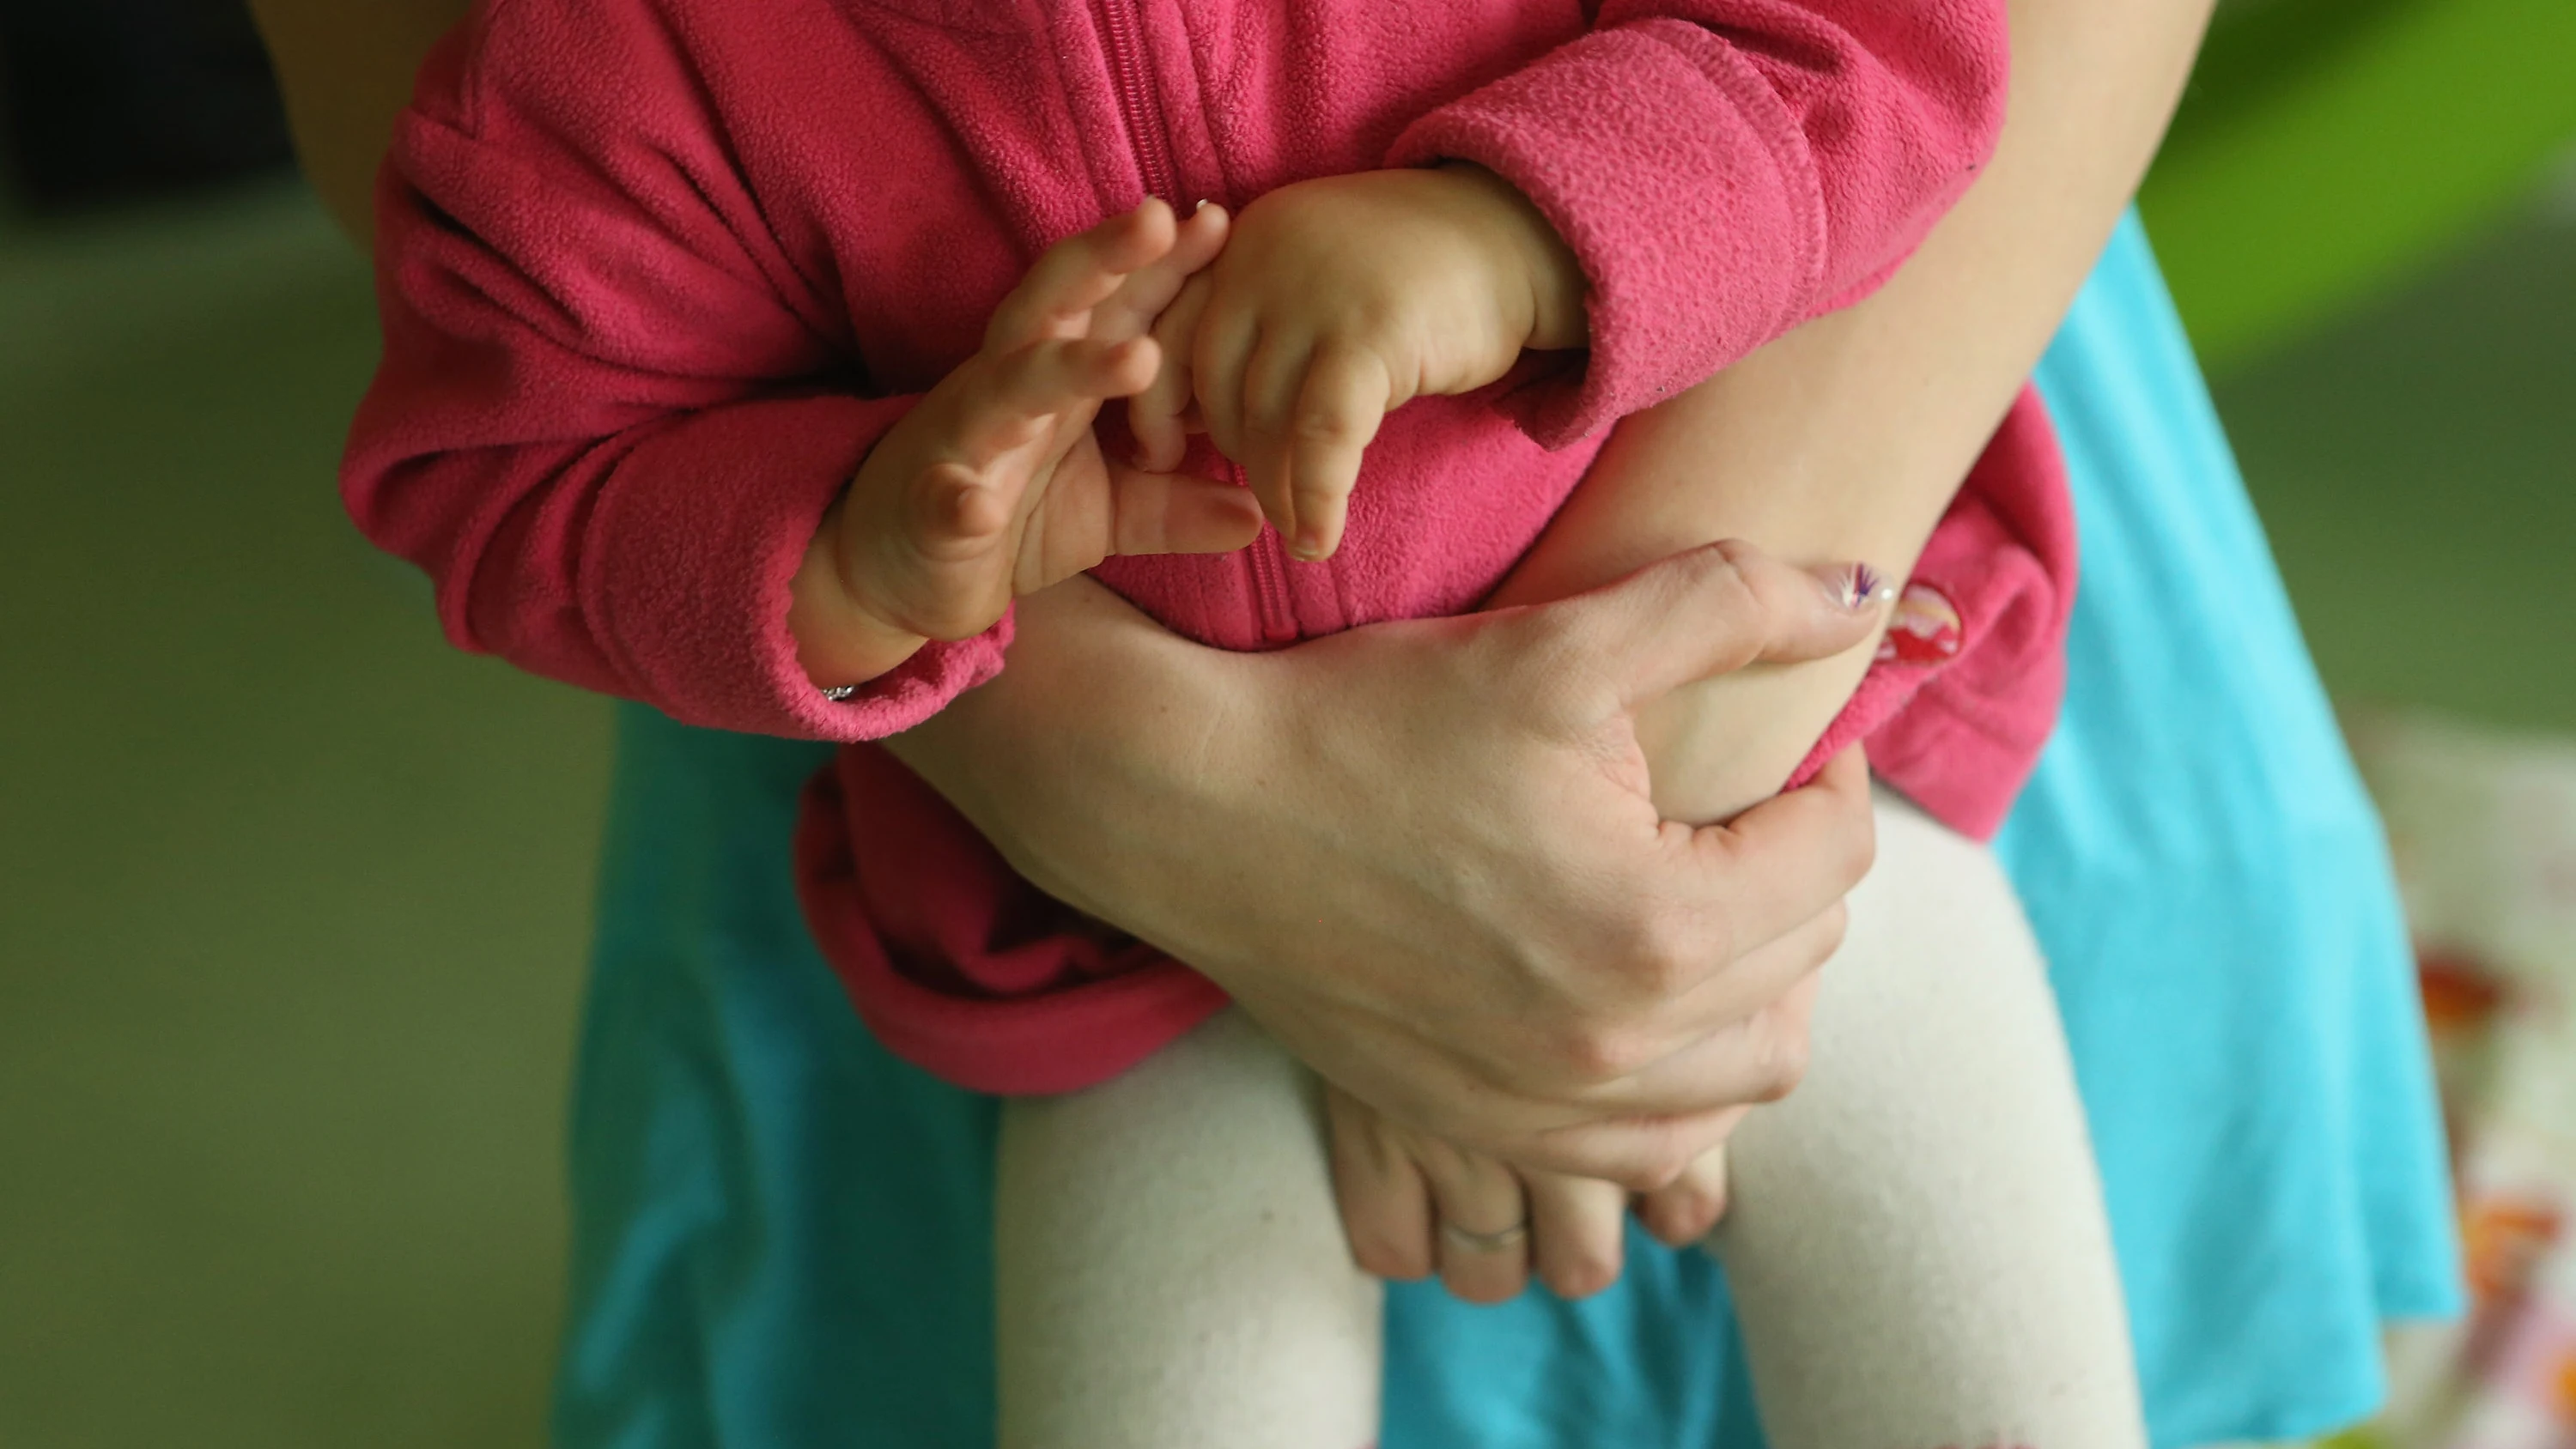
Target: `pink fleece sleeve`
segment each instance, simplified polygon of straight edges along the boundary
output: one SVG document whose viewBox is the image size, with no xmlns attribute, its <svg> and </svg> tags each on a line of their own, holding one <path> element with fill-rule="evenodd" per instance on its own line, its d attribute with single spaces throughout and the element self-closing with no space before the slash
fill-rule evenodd
<svg viewBox="0 0 2576 1449">
<path fill-rule="evenodd" d="M 841 320 L 796 277 L 686 78 L 654 73 L 679 58 L 630 43 L 585 65 L 521 67 L 526 73 L 619 74 L 621 86 L 516 89 L 468 61 L 493 36 L 469 26 L 432 57 L 379 186 L 379 288 L 386 354 L 355 423 L 343 470 L 343 498 L 364 533 L 431 574 L 449 638 L 547 676 L 650 703 L 685 723 L 847 742 L 906 729 L 999 669 L 1010 620 L 959 644 L 933 644 L 847 702 L 826 701 L 798 665 L 785 625 L 790 581 L 825 509 L 913 398 L 864 396 Z"/>
<path fill-rule="evenodd" d="M 1579 381 L 1514 394 L 1524 424 L 1543 445 L 1561 446 L 1695 383 L 1815 315 L 1859 299 L 1906 257 L 1992 151 L 2005 100 L 2007 33 L 2003 0 L 1603 0 L 1592 32 L 1420 119 L 1397 139 L 1390 165 L 1456 158 L 1481 164 L 1511 181 L 1540 207 L 1581 260 L 1587 275 L 1592 347 Z"/>
</svg>

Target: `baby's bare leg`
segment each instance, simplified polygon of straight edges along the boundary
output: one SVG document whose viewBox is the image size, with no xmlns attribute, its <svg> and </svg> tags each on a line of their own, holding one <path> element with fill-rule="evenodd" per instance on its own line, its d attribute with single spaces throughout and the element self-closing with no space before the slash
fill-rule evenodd
<svg viewBox="0 0 2576 1449">
<path fill-rule="evenodd" d="M 2094 1163 L 2063 1037 L 2036 945 L 1994 856 L 1882 790 L 1878 866 L 1852 899 L 1849 941 L 1824 972 L 1809 1078 L 1785 1103 L 1756 1111 L 1732 1141 L 1733 1207 L 1714 1239 L 1741 1308 L 1763 1421 L 1775 1449 L 2141 1449 L 2146 1444 L 2122 1302 Z"/>
<path fill-rule="evenodd" d="M 1314 1080 L 1238 1010 L 1230 1010 L 1115 1081 L 1080 1095 L 1007 1103 L 1001 1135 L 997 1212 L 1000 1446 L 1010 1449 L 1362 1449 L 1378 1437 L 1382 1289 L 1354 1266 L 1335 1208 Z"/>
</svg>

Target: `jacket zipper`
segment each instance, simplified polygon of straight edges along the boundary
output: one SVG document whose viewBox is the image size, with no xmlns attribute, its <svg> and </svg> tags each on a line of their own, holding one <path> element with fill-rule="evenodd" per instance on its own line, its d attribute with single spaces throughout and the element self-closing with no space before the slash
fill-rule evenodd
<svg viewBox="0 0 2576 1449">
<path fill-rule="evenodd" d="M 1274 645 L 1294 642 L 1301 637 L 1286 580 L 1286 558 L 1278 533 L 1267 522 L 1247 549 L 1259 614 L 1259 622 L 1264 641 Z M 1237 486 L 1243 483 L 1242 468 L 1234 464 L 1231 469 Z"/>
<path fill-rule="evenodd" d="M 1179 212 L 1183 210 L 1174 162 L 1144 55 L 1135 0 L 1095 0 L 1121 118 L 1131 139 L 1145 187 Z M 1286 556 L 1276 532 L 1266 524 L 1247 551 L 1262 639 L 1273 645 L 1294 642 L 1300 635 L 1287 582 Z M 1237 486 L 1244 481 L 1238 464 L 1231 469 Z"/>
<path fill-rule="evenodd" d="M 1162 198 L 1177 211 L 1181 209 L 1175 167 L 1146 64 L 1134 0 L 1096 0 L 1121 115 L 1135 150 L 1147 191 Z"/>
</svg>

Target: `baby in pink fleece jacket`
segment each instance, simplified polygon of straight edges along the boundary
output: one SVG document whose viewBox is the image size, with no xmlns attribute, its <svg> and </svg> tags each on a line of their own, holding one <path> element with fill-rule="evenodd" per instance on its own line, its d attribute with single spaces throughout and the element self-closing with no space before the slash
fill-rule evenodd
<svg viewBox="0 0 2576 1449">
<path fill-rule="evenodd" d="M 1003 1134 L 1003 1429 L 1009 1444 L 1360 1445 L 1375 1436 L 1375 1299 L 1342 1253 L 1302 1075 L 1188 968 L 1035 897 L 943 803 L 873 746 L 1001 667 L 1011 597 L 1086 567 L 1176 632 L 1238 650 L 1471 607 L 1544 529 L 1613 423 L 1876 283 L 1966 185 L 2000 119 L 2002 16 L 1996 0 L 1433 0 L 1392 8 L 1341 0 L 495 0 L 432 59 L 381 189 L 386 360 L 353 431 L 345 491 L 362 527 L 430 571 L 457 642 L 702 723 L 852 742 L 809 797 L 797 857 L 820 945 L 889 1047 L 970 1087 L 1077 1095 L 1012 1105 Z M 1803 1232 L 1738 1273 L 1772 1432 L 1782 1445 L 1966 1441 L 2131 1446 L 2140 1430 L 2072 1086 L 2046 1032 L 1912 1101 L 1856 1077 L 1801 1131 L 1815 1161 L 1766 1185 Z M 1977 957 L 1909 1018 L 1917 1087 L 1973 1053 L 1978 1017 L 2046 1015 L 2045 989 L 1999 873 L 1961 834 L 1991 831 L 2048 731 L 2072 572 L 2071 521 L 2043 416 L 2024 400 L 1917 568 L 1924 646 L 1887 655 L 1817 755 L 1867 735 L 1882 774 L 1941 818 L 1891 830 L 1930 894 L 1907 896 L 1829 972 L 1894 1002 L 1968 943 Z M 2046 1182 L 2001 1216 L 1889 1226 L 1818 1186 L 1864 1184 L 1901 1158 L 1975 1181 Z M 2029 1350 L 2023 1373 L 1961 1375 L 1923 1324 L 1987 1325 Z M 1196 427 L 1242 470 L 1246 491 L 1186 455 Z M 1873 1300 L 1880 1281 L 1946 1285 L 1939 1307 Z M 1103 402 L 1131 397 L 1132 440 L 1094 431 Z M 1139 196 L 1239 202 L 1176 216 Z M 1014 1260 L 1013 1241 L 1082 1246 Z"/>
</svg>

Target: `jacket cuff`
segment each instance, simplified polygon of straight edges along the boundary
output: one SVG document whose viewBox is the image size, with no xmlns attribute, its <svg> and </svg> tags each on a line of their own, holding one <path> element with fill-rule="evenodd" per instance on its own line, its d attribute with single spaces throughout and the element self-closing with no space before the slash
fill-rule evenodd
<svg viewBox="0 0 2576 1449">
<path fill-rule="evenodd" d="M 1493 170 L 1534 202 L 1579 259 L 1586 273 L 1591 352 L 1579 376 L 1515 391 L 1504 400 L 1538 443 L 1559 448 L 1699 381 L 1801 320 L 1801 300 L 1819 290 L 1825 250 L 1825 218 L 1819 185 L 1795 121 L 1763 78 L 1723 40 L 1687 22 L 1654 20 L 1589 35 L 1413 123 L 1391 148 L 1390 166 L 1463 159 Z"/>
<path fill-rule="evenodd" d="M 981 635 L 953 643 L 934 641 L 846 701 L 828 700 L 800 666 L 787 624 L 791 583 L 825 510 L 852 478 L 869 449 L 915 400 L 822 396 L 741 404 L 700 414 L 636 450 L 658 458 L 629 457 L 618 485 L 603 492 L 590 523 L 586 607 L 633 694 L 686 724 L 754 733 L 846 742 L 878 738 L 923 722 L 961 692 L 997 675 L 1012 628 L 1009 614 Z"/>
</svg>

